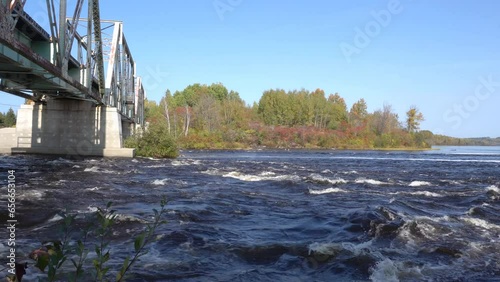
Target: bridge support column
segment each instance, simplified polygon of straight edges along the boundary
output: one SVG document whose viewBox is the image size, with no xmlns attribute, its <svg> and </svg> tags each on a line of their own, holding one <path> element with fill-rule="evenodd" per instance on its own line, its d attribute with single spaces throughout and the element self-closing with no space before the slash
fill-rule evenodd
<svg viewBox="0 0 500 282">
<path fill-rule="evenodd" d="M 46 104 L 22 105 L 18 112 L 18 116 L 16 128 L 17 146 L 12 149 L 12 153 L 54 154 L 63 155 L 97 156 L 114 157 L 134 157 L 134 149 L 123 148 L 123 139 L 131 134 L 130 125 L 127 121 L 122 121 L 122 117 L 115 107 L 97 106 L 93 102 L 67 99 L 58 99 L 56 100 L 49 100 Z"/>
</svg>

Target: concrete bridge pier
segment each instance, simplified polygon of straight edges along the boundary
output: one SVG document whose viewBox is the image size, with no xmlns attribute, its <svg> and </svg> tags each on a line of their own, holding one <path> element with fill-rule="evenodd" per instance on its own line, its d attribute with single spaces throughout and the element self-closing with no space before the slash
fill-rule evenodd
<svg viewBox="0 0 500 282">
<path fill-rule="evenodd" d="M 44 154 L 93 156 L 116 157 L 134 157 L 134 149 L 123 148 L 123 140 L 133 133 L 134 124 L 127 119 L 123 119 L 116 107 L 98 106 L 94 102 L 69 99 L 56 99 L 48 101 L 44 104 L 22 105 L 18 112 L 15 136 L 15 142 L 11 153 Z"/>
</svg>

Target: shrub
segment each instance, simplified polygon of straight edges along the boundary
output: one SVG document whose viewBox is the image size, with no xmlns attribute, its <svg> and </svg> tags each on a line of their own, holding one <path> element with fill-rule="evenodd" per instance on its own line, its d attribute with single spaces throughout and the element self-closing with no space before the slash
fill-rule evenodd
<svg viewBox="0 0 500 282">
<path fill-rule="evenodd" d="M 161 158 L 174 158 L 178 157 L 179 153 L 176 142 L 169 133 L 167 127 L 161 124 L 153 123 L 148 128 L 142 135 L 136 134 L 125 140 L 125 147 L 130 148 L 135 148 L 137 156 Z"/>
</svg>

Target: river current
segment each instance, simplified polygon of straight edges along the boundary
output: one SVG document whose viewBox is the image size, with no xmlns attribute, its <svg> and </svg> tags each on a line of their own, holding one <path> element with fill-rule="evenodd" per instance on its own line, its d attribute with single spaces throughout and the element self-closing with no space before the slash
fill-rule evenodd
<svg viewBox="0 0 500 282">
<path fill-rule="evenodd" d="M 133 268 L 130 281 L 465 281 L 500 281 L 500 147 L 444 147 L 437 150 L 422 152 L 353 151 L 278 151 L 266 150 L 244 151 L 186 151 L 176 160 L 80 158 L 36 156 L 0 156 L 0 168 L 2 172 L 2 222 L 6 222 L 6 182 L 8 169 L 16 169 L 18 227 L 16 233 L 18 258 L 24 258 L 43 241 L 58 238 L 57 228 L 61 223 L 60 212 L 66 209 L 71 213 L 88 214 L 112 201 L 119 216 L 113 233 L 111 266 L 115 266 L 133 250 L 133 237 L 151 217 L 153 208 L 158 209 L 161 197 L 167 197 L 166 224 L 159 228 L 157 241 L 147 247 L 149 251 Z M 40 274 L 31 264 L 23 281 L 34 281 Z M 0 246 L 3 262 L 8 251 L 7 240 L 1 239 Z M 0 233 L 2 239 L 8 236 L 4 227 Z"/>
</svg>

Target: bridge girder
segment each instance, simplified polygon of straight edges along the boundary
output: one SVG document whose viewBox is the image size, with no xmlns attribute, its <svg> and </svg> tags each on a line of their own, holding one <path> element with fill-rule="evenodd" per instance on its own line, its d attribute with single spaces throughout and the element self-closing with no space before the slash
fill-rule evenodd
<svg viewBox="0 0 500 282">
<path fill-rule="evenodd" d="M 72 19 L 67 17 L 67 0 L 59 0 L 59 10 L 54 4 L 53 0 L 46 0 L 49 22 L 50 34 L 37 24 L 23 9 L 27 0 L 0 0 L 0 90 L 28 99 L 37 100 L 44 95 L 53 98 L 86 99 L 108 106 L 117 107 L 124 118 L 143 125 L 143 109 L 145 92 L 140 79 L 135 73 L 136 67 L 123 33 L 123 23 L 114 21 L 113 39 L 111 43 L 111 52 L 107 66 L 107 75 L 104 72 L 103 38 L 101 32 L 101 22 L 99 12 L 99 0 L 88 0 L 88 20 L 80 18 L 84 0 L 77 0 Z M 78 26 L 81 21 L 87 22 L 86 36 L 78 34 Z"/>
</svg>

